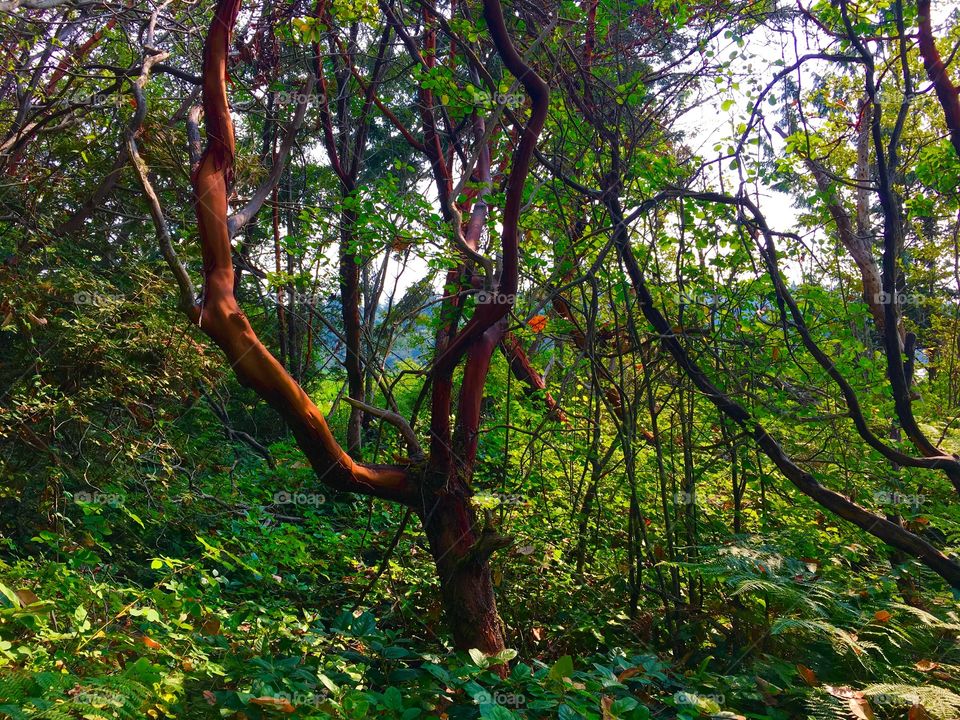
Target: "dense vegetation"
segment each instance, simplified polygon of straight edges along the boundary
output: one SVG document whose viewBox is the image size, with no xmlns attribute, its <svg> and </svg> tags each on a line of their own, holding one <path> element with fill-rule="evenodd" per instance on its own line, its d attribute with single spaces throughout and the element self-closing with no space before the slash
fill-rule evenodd
<svg viewBox="0 0 960 720">
<path fill-rule="evenodd" d="M 0 718 L 598 718 L 818 718 L 955 720 L 960 710 L 960 285 L 960 9 L 928 0 L 749 1 L 304 0 L 117 2 L 113 0 L 11 0 L 0 12 Z"/>
</svg>

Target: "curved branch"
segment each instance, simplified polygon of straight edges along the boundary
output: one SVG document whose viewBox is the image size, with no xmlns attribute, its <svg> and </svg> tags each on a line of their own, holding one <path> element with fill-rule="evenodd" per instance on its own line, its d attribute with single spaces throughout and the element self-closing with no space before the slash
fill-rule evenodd
<svg viewBox="0 0 960 720">
<path fill-rule="evenodd" d="M 335 489 L 398 501 L 410 505 L 418 500 L 417 488 L 404 467 L 389 465 L 366 465 L 355 462 L 337 443 L 321 411 L 259 340 L 233 294 L 234 276 L 228 221 L 228 190 L 232 177 L 235 143 L 226 90 L 229 39 L 240 7 L 240 0 L 219 0 L 204 46 L 203 104 L 208 143 L 191 178 L 203 257 L 205 286 L 201 306 L 190 313 L 191 318 L 225 353 L 238 379 L 270 404 L 288 423 L 298 443 L 322 482 Z"/>
<path fill-rule="evenodd" d="M 698 389 L 725 415 L 749 432 L 758 446 L 796 488 L 822 506 L 888 544 L 899 549 L 920 561 L 947 581 L 953 587 L 960 588 L 960 564 L 945 555 L 928 542 L 893 522 L 871 512 L 842 495 L 821 485 L 813 475 L 796 464 L 780 445 L 747 410 L 714 384 L 690 356 L 675 334 L 669 322 L 656 308 L 631 245 L 621 206 L 615 194 L 608 192 L 604 202 L 614 222 L 615 244 L 637 295 L 638 304 L 643 314 L 660 336 L 660 342 Z"/>
<path fill-rule="evenodd" d="M 529 394 L 543 393 L 543 401 L 552 417 L 565 425 L 570 424 L 566 415 L 553 396 L 547 391 L 547 387 L 542 375 L 534 368 L 519 339 L 512 332 L 507 332 L 502 339 L 499 346 L 510 366 L 511 370 L 516 378 L 527 386 L 526 391 Z"/>
<path fill-rule="evenodd" d="M 297 96 L 297 108 L 290 124 L 286 127 L 283 140 L 274 159 L 270 174 L 242 208 L 228 218 L 228 230 L 231 238 L 235 236 L 244 226 L 252 220 L 268 197 L 279 182 L 284 170 L 288 156 L 304 119 L 309 98 L 312 94 L 316 79 L 311 73 Z"/>
<path fill-rule="evenodd" d="M 344 395 L 343 400 L 352 406 L 360 409 L 371 415 L 378 417 L 395 426 L 406 442 L 412 459 L 421 459 L 424 455 L 414 431 L 405 418 L 394 412 L 374 406 L 353 398 L 348 395 Z"/>
<path fill-rule="evenodd" d="M 918 13 L 919 47 L 925 69 L 928 77 L 933 84 L 939 101 L 944 111 L 947 126 L 950 132 L 951 142 L 956 152 L 960 157 L 960 91 L 952 82 L 940 55 L 936 47 L 931 25 L 930 10 L 930 0 L 918 0 Z"/>
<path fill-rule="evenodd" d="M 435 363 L 434 373 L 441 374 L 451 371 L 470 345 L 505 316 L 513 306 L 518 287 L 519 263 L 518 224 L 525 183 L 533 155 L 546 119 L 549 101 L 549 89 L 546 83 L 520 55 L 509 36 L 499 0 L 483 0 L 483 15 L 497 51 L 507 68 L 523 85 L 531 100 L 531 114 L 523 129 L 507 182 L 506 196 L 501 235 L 502 272 L 500 285 L 493 297 L 507 300 L 480 304 L 468 322 Z"/>
</svg>

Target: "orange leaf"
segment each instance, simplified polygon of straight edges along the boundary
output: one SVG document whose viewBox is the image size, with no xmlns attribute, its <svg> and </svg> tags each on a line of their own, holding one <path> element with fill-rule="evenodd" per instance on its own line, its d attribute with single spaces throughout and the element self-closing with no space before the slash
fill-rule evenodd
<svg viewBox="0 0 960 720">
<path fill-rule="evenodd" d="M 892 616 L 890 612 L 883 610 L 881 610 L 876 612 L 874 616 L 877 621 L 882 623 L 886 623 L 890 620 Z"/>
<path fill-rule="evenodd" d="M 907 714 L 907 720 L 932 720 L 931 716 L 921 704 L 917 704 L 910 707 Z"/>
<path fill-rule="evenodd" d="M 145 646 L 152 649 L 161 649 L 162 645 L 148 636 L 143 636 L 142 641 Z"/>
<path fill-rule="evenodd" d="M 812 687 L 817 686 L 819 682 L 814 671 L 811 669 L 801 664 L 797 664 L 796 667 L 797 671 L 804 683 Z"/>
<path fill-rule="evenodd" d="M 284 713 L 293 713 L 297 709 L 285 698 L 281 698 L 266 696 L 256 698 L 252 698 L 247 702 L 263 707 L 270 707 Z"/>
<path fill-rule="evenodd" d="M 849 698 L 848 704 L 851 715 L 858 720 L 874 720 L 874 715 L 871 707 L 868 701 L 862 698 Z"/>
<path fill-rule="evenodd" d="M 641 668 L 636 667 L 632 667 L 624 670 L 616 677 L 621 682 L 637 675 L 641 672 Z"/>
<path fill-rule="evenodd" d="M 933 661 L 926 659 L 922 659 L 915 664 L 916 669 L 922 672 L 929 672 L 939 667 L 939 664 Z"/>
<path fill-rule="evenodd" d="M 535 333 L 540 333 L 544 331 L 547 325 L 547 317 L 543 315 L 536 315 L 528 320 L 527 324 Z"/>
</svg>

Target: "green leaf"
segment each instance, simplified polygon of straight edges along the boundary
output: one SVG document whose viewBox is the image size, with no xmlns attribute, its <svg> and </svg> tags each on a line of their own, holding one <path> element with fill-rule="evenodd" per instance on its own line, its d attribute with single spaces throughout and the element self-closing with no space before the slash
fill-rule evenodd
<svg viewBox="0 0 960 720">
<path fill-rule="evenodd" d="M 478 667 L 485 668 L 489 666 L 490 662 L 485 653 L 476 648 L 471 648 L 468 653 L 473 663 Z"/>
<path fill-rule="evenodd" d="M 568 654 L 558 659 L 551 668 L 548 676 L 554 680 L 562 680 L 571 677 L 574 671 L 573 659 Z"/>
<path fill-rule="evenodd" d="M 480 714 L 482 718 L 493 720 L 514 720 L 519 717 L 517 714 L 502 706 L 495 704 L 483 704 L 480 709 Z"/>
</svg>

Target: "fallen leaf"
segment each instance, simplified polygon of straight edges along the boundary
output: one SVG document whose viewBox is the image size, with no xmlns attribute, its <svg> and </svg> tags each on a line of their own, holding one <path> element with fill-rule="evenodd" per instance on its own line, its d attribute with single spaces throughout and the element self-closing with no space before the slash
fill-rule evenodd
<svg viewBox="0 0 960 720">
<path fill-rule="evenodd" d="M 892 618 L 892 614 L 889 612 L 884 610 L 880 610 L 875 613 L 874 618 L 879 622 L 884 623 L 888 622 Z"/>
<path fill-rule="evenodd" d="M 819 682 L 815 673 L 813 670 L 801 664 L 797 664 L 796 667 L 798 673 L 805 684 L 812 687 L 817 686 Z"/>
<path fill-rule="evenodd" d="M 162 645 L 148 636 L 143 636 L 142 641 L 145 646 L 152 649 L 161 649 Z"/>
<path fill-rule="evenodd" d="M 929 672 L 939 667 L 939 664 L 935 662 L 928 659 L 922 659 L 915 664 L 915 668 L 919 671 L 924 672 Z"/>
<path fill-rule="evenodd" d="M 616 677 L 621 682 L 637 675 L 642 671 L 640 667 L 632 667 L 624 670 Z"/>
<path fill-rule="evenodd" d="M 247 702 L 263 707 L 270 707 L 284 713 L 293 713 L 297 710 L 286 698 L 281 698 L 266 696 L 261 697 L 252 698 Z"/>
<path fill-rule="evenodd" d="M 858 720 L 874 720 L 874 715 L 871 707 L 868 701 L 863 698 L 850 698 L 848 701 L 849 709 L 852 716 Z"/>
<path fill-rule="evenodd" d="M 931 716 L 921 704 L 917 704 L 910 707 L 907 714 L 907 720 L 934 720 Z"/>
</svg>

